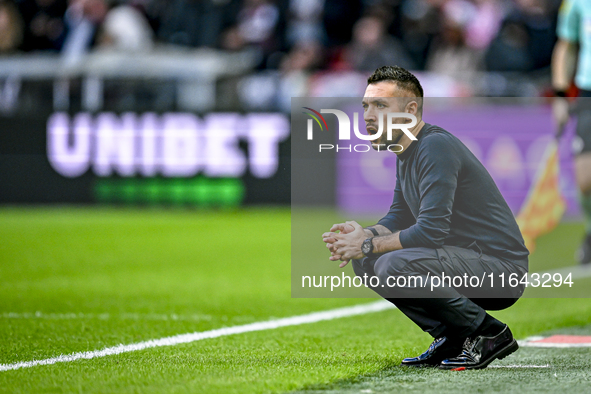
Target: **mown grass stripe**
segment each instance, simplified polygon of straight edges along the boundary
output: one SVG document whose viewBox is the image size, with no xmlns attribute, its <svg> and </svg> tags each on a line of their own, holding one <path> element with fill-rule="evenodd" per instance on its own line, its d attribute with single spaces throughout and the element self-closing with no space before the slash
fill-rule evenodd
<svg viewBox="0 0 591 394">
<path fill-rule="evenodd" d="M 64 362 L 69 362 L 84 359 L 90 359 L 158 347 L 168 346 L 208 339 L 250 332 L 275 329 L 283 327 L 307 324 L 346 317 L 383 311 L 394 307 L 391 303 L 384 301 L 378 301 L 373 303 L 359 305 L 279 319 L 253 323 L 201 332 L 183 334 L 126 345 L 120 345 L 95 351 L 73 353 L 43 360 L 36 360 L 6 364 L 0 364 L 0 372 L 43 365 L 49 365 Z M 568 267 L 558 270 L 546 271 L 550 273 L 561 272 L 573 272 L 573 278 L 585 278 L 591 276 L 591 269 L 584 267 Z M 533 346 L 526 341 L 520 341 L 520 346 Z M 568 346 L 562 345 L 553 347 L 584 347 L 589 345 Z"/>
<path fill-rule="evenodd" d="M 84 359 L 90 359 L 114 355 L 157 347 L 170 346 L 202 340 L 250 332 L 276 329 L 283 327 L 300 325 L 383 311 L 395 307 L 385 300 L 371 303 L 341 308 L 285 318 L 211 330 L 209 331 L 183 334 L 131 344 L 115 346 L 96 351 L 80 352 L 42 360 L 35 360 L 10 364 L 0 364 L 0 371 L 6 371 L 32 367 L 40 365 L 49 365 L 64 362 L 69 362 Z"/>
</svg>

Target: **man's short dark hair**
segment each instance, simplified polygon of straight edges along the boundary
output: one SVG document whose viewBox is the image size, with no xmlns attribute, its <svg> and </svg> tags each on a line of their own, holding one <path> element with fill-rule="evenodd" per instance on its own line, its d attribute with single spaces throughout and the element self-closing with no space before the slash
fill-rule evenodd
<svg viewBox="0 0 591 394">
<path fill-rule="evenodd" d="M 411 73 L 405 69 L 397 66 L 384 66 L 375 70 L 373 74 L 368 79 L 368 85 L 384 81 L 390 81 L 394 82 L 402 89 L 411 92 L 417 97 L 423 97 L 423 89 L 417 78 Z"/>
</svg>

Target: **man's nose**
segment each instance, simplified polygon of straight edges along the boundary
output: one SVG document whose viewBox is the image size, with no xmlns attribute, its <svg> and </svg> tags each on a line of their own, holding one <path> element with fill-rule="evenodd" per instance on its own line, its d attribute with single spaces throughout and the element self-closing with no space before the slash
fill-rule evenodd
<svg viewBox="0 0 591 394">
<path fill-rule="evenodd" d="M 374 109 L 370 107 L 364 113 L 364 119 L 366 123 L 371 122 L 375 122 L 377 118 L 376 119 L 376 114 L 375 109 Z"/>
</svg>

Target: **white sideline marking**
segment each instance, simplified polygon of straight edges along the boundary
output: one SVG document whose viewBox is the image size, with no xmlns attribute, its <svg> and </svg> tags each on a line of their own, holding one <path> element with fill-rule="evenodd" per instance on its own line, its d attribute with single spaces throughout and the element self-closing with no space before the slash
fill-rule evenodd
<svg viewBox="0 0 591 394">
<path fill-rule="evenodd" d="M 525 347 L 550 348 L 576 348 L 591 347 L 591 343 L 536 343 L 526 342 L 519 345 Z"/>
<path fill-rule="evenodd" d="M 576 265 L 574 266 L 566 267 L 554 270 L 547 271 L 540 273 L 541 275 L 545 273 L 551 273 L 549 274 L 560 273 L 564 277 L 570 273 L 572 273 L 572 279 L 579 279 L 584 278 L 591 277 L 591 265 Z"/>
<path fill-rule="evenodd" d="M 550 368 L 550 365 L 548 364 L 544 365 L 489 365 L 488 368 Z"/>
<path fill-rule="evenodd" d="M 534 342 L 547 338 L 543 336 L 532 336 L 522 340 L 518 341 L 519 346 L 522 347 L 550 348 L 572 348 L 591 347 L 591 343 L 560 343 L 538 342 Z"/>
<path fill-rule="evenodd" d="M 0 364 L 0 371 L 6 371 L 32 367 L 39 365 L 49 365 L 58 363 L 75 361 L 81 359 L 91 359 L 151 348 L 169 346 L 225 336 L 257 331 L 269 330 L 283 327 L 300 325 L 377 312 L 395 308 L 392 304 L 386 301 L 380 301 L 371 303 L 342 308 L 279 319 L 223 328 L 202 332 L 183 334 L 131 344 L 106 348 L 102 350 L 75 353 L 42 360 L 35 360 L 10 364 Z"/>
<path fill-rule="evenodd" d="M 69 362 L 81 359 L 91 359 L 157 347 L 169 346 L 225 336 L 251 332 L 269 330 L 284 327 L 306 324 L 352 316 L 378 312 L 388 309 L 395 309 L 394 305 L 386 301 L 379 301 L 372 303 L 353 306 L 279 319 L 223 328 L 202 332 L 184 334 L 125 345 L 119 345 L 101 350 L 75 353 L 42 360 L 35 360 L 10 364 L 0 364 L 0 372 L 42 365 L 50 365 L 62 362 Z M 552 273 L 567 273 L 572 272 L 574 278 L 583 278 L 591 276 L 591 267 L 583 266 L 575 266 L 547 272 Z M 518 342 L 520 346 L 533 347 L 589 347 L 589 344 L 533 344 L 526 340 Z M 13 313 L 3 314 L 4 318 L 26 318 L 39 317 L 38 312 L 34 314 L 20 314 Z M 511 366 L 491 366 L 495 368 L 545 368 L 550 366 L 524 366 L 515 365 Z M 65 314 L 60 318 L 79 318 L 81 314 Z M 47 314 L 48 318 L 59 318 Z"/>
<path fill-rule="evenodd" d="M 87 319 L 108 320 L 112 319 L 129 320 L 145 320 L 168 321 L 201 321 L 205 320 L 210 321 L 214 318 L 210 315 L 202 314 L 185 315 L 173 314 L 164 314 L 146 313 L 148 314 L 132 313 L 113 314 L 105 313 L 96 314 L 88 313 L 46 313 L 39 311 L 34 312 L 27 312 L 23 313 L 7 312 L 0 314 L 0 319 L 35 319 L 58 320 Z"/>
<path fill-rule="evenodd" d="M 544 336 L 530 336 L 523 340 L 519 340 L 518 343 L 520 346 L 530 341 L 536 341 L 541 340 L 545 338 Z"/>
</svg>

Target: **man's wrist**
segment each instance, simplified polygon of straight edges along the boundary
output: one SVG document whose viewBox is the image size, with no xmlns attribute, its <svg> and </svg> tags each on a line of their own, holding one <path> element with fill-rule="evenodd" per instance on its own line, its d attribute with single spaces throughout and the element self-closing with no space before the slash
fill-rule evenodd
<svg viewBox="0 0 591 394">
<path fill-rule="evenodd" d="M 373 227 L 369 227 L 365 228 L 365 230 L 369 230 L 373 235 L 374 236 L 378 236 L 379 234 L 377 230 Z"/>
</svg>

